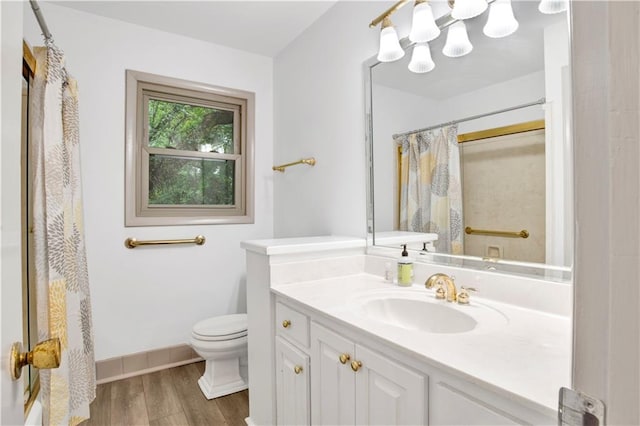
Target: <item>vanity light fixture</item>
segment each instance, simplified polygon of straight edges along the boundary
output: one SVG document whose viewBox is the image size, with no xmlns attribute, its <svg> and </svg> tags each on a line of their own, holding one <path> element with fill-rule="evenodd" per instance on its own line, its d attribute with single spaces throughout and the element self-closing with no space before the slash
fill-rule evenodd
<svg viewBox="0 0 640 426">
<path fill-rule="evenodd" d="M 483 13 L 487 9 L 488 5 L 487 0 L 455 0 L 453 6 L 452 10 L 451 15 L 454 19 L 460 20 L 469 19 L 477 16 Z"/>
<path fill-rule="evenodd" d="M 490 6 L 488 19 L 486 24 L 483 29 L 483 33 L 487 36 L 493 38 L 498 38 L 505 37 L 514 33 L 518 29 L 519 25 L 518 21 L 514 18 L 513 10 L 511 4 L 511 0 L 495 0 Z"/>
<path fill-rule="evenodd" d="M 377 58 L 380 62 L 392 62 L 403 57 L 405 53 L 399 42 L 398 36 L 390 18 L 387 15 L 382 22 L 382 27 L 380 35 L 380 41 L 379 50 Z"/>
<path fill-rule="evenodd" d="M 428 43 L 416 43 L 413 48 L 411 60 L 408 66 L 409 70 L 415 73 L 426 73 L 431 71 L 435 68 L 435 64 L 432 59 L 430 49 Z"/>
<path fill-rule="evenodd" d="M 414 6 L 411 30 L 409 36 L 410 41 L 417 43 L 429 42 L 437 38 L 441 32 L 435 21 L 431 7 L 427 1 L 428 0 L 416 0 Z"/>
<path fill-rule="evenodd" d="M 562 12 L 567 10 L 568 4 L 568 0 L 541 0 L 539 4 L 538 9 L 541 13 L 548 14 L 554 14 Z"/>
<path fill-rule="evenodd" d="M 511 0 L 447 0 L 451 10 L 450 14 L 435 21 L 432 9 L 427 0 L 415 0 L 414 5 L 412 23 L 409 40 L 414 46 L 411 60 L 408 69 L 413 72 L 420 73 L 429 72 L 435 68 L 427 42 L 432 41 L 440 35 L 441 29 L 448 27 L 446 42 L 442 52 L 446 56 L 453 58 L 464 56 L 473 50 L 473 46 L 470 42 L 464 20 L 478 16 L 490 7 L 487 21 L 483 29 L 485 35 L 492 38 L 502 38 L 514 33 L 518 29 L 519 24 L 514 15 Z M 380 45 L 377 59 L 381 62 L 392 62 L 404 57 L 404 51 L 400 44 L 398 36 L 389 17 L 411 0 L 399 0 L 388 9 L 373 20 L 369 25 L 372 29 L 382 22 L 380 37 Z M 540 0 L 538 7 L 539 11 L 546 14 L 558 13 L 567 10 L 569 0 Z"/>
<path fill-rule="evenodd" d="M 442 53 L 446 56 L 454 58 L 464 56 L 472 51 L 473 47 L 468 37 L 466 26 L 464 21 L 458 21 L 449 26 L 445 45 L 442 51 Z"/>
</svg>

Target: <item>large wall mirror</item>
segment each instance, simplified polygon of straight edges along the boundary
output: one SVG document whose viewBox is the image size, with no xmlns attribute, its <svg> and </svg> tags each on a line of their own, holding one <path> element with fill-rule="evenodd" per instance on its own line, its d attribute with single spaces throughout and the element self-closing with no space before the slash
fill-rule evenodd
<svg viewBox="0 0 640 426">
<path fill-rule="evenodd" d="M 503 38 L 490 38 L 483 33 L 489 12 L 464 21 L 473 50 L 462 57 L 444 56 L 443 51 L 452 19 L 447 1 L 430 1 L 441 30 L 440 36 L 428 44 L 435 68 L 428 72 L 416 73 L 409 69 L 415 45 L 406 38 L 401 41 L 406 55 L 395 62 L 380 62 L 374 58 L 365 63 L 366 100 L 369 166 L 369 222 L 370 242 L 375 246 L 396 248 L 407 243 L 414 257 L 451 264 L 468 265 L 517 273 L 552 276 L 562 280 L 569 280 L 573 255 L 573 223 L 570 44 L 568 11 L 545 15 L 538 10 L 539 1 L 514 1 L 511 6 L 519 28 L 513 33 Z"/>
</svg>

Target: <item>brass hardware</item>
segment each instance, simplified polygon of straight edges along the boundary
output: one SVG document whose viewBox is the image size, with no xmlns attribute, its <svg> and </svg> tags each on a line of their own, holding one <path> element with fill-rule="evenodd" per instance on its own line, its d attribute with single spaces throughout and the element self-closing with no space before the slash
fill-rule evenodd
<svg viewBox="0 0 640 426">
<path fill-rule="evenodd" d="M 311 158 L 302 159 L 298 161 L 285 164 L 277 166 L 273 166 L 272 168 L 274 171 L 285 172 L 285 169 L 288 167 L 300 164 L 306 164 L 311 166 L 315 166 L 316 162 L 315 158 L 311 157 Z"/>
<path fill-rule="evenodd" d="M 465 227 L 465 233 L 468 234 L 484 235 L 505 237 L 516 238 L 528 238 L 530 234 L 527 230 L 515 231 L 507 231 L 485 230 L 473 229 L 470 227 Z"/>
<path fill-rule="evenodd" d="M 342 364 L 346 364 L 346 362 L 350 360 L 350 355 L 348 354 L 341 354 L 339 357 L 339 359 Z"/>
<path fill-rule="evenodd" d="M 135 248 L 139 246 L 150 245 L 162 245 L 185 244 L 191 244 L 202 245 L 206 242 L 205 236 L 199 235 L 192 239 L 161 240 L 155 240 L 139 241 L 135 238 L 130 237 L 126 239 L 124 243 L 125 247 L 131 249 Z"/>
<path fill-rule="evenodd" d="M 357 372 L 362 366 L 362 362 L 360 361 L 352 361 L 351 363 L 351 367 L 354 372 Z"/>
<path fill-rule="evenodd" d="M 289 320 L 283 320 L 282 325 L 284 328 L 288 328 L 291 324 L 291 321 Z"/>
<path fill-rule="evenodd" d="M 300 374 L 303 370 L 303 367 L 298 365 L 294 366 L 294 371 L 296 375 Z"/>
<path fill-rule="evenodd" d="M 27 66 L 31 74 L 34 75 L 36 70 L 36 60 L 34 55 L 28 43 L 23 39 L 23 61 Z"/>
<path fill-rule="evenodd" d="M 386 18 L 387 18 L 409 2 L 409 0 L 402 0 L 398 1 L 388 9 L 373 20 L 371 22 L 369 25 L 370 29 L 376 26 Z"/>
<path fill-rule="evenodd" d="M 436 291 L 436 298 L 442 298 L 442 293 L 440 290 L 444 284 L 446 287 L 446 300 L 449 302 L 455 302 L 457 297 L 457 290 L 454 282 L 454 278 L 442 273 L 437 273 L 430 276 L 425 283 L 425 288 L 430 289 L 436 285 L 440 286 Z"/>
<path fill-rule="evenodd" d="M 40 369 L 50 369 L 59 367 L 61 359 L 61 346 L 59 338 L 54 338 L 38 343 L 31 352 L 22 352 L 22 345 L 19 341 L 12 345 L 10 355 L 10 362 L 11 376 L 14 381 L 21 377 L 22 367 L 28 364 Z"/>
<path fill-rule="evenodd" d="M 470 291 L 474 292 L 478 292 L 475 288 L 462 286 L 460 292 L 457 296 L 457 302 L 460 304 L 465 304 L 463 305 L 469 304 L 469 300 L 470 296 L 468 292 Z"/>
<path fill-rule="evenodd" d="M 470 142 L 495 137 L 521 133 L 532 131 L 545 129 L 545 120 L 538 120 L 534 121 L 531 121 L 500 127 L 462 134 L 457 135 L 458 143 Z"/>
<path fill-rule="evenodd" d="M 436 289 L 435 296 L 436 299 L 445 299 L 446 297 L 446 292 L 442 284 L 438 284 L 438 288 Z"/>
</svg>

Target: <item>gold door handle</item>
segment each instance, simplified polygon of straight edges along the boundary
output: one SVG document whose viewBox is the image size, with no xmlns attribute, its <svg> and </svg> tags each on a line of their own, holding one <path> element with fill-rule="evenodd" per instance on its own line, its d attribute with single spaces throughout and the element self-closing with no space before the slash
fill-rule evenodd
<svg viewBox="0 0 640 426">
<path fill-rule="evenodd" d="M 59 338 L 54 338 L 38 343 L 31 352 L 22 352 L 22 344 L 19 342 L 14 343 L 11 348 L 10 359 L 11 376 L 14 381 L 21 377 L 22 367 L 28 364 L 40 369 L 50 369 L 59 367 L 61 358 L 61 346 Z"/>
<path fill-rule="evenodd" d="M 362 366 L 362 362 L 360 361 L 352 361 L 351 363 L 351 367 L 354 372 L 357 372 Z"/>
<path fill-rule="evenodd" d="M 282 322 L 282 326 L 285 328 L 287 328 L 291 325 L 291 321 L 289 320 L 285 320 Z"/>
<path fill-rule="evenodd" d="M 350 355 L 344 353 L 339 356 L 339 360 L 342 364 L 346 364 L 346 362 L 350 360 Z"/>
<path fill-rule="evenodd" d="M 303 370 L 303 367 L 298 365 L 294 366 L 294 371 L 296 375 L 300 374 Z"/>
</svg>

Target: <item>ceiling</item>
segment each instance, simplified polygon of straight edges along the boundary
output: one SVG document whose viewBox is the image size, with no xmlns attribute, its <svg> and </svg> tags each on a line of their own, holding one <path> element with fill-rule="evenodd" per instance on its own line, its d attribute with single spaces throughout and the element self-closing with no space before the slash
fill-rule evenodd
<svg viewBox="0 0 640 426">
<path fill-rule="evenodd" d="M 337 0 L 305 1 L 131 1 L 72 1 L 67 0 L 52 2 L 58 5 L 151 28 L 182 35 L 270 57 L 274 57 L 330 8 L 335 4 Z"/>
<path fill-rule="evenodd" d="M 429 43 L 433 59 L 436 65 L 433 71 L 423 74 L 412 73 L 407 68 L 411 56 L 412 48 L 407 49 L 405 56 L 399 61 L 375 65 L 372 75 L 374 83 L 434 99 L 445 99 L 526 75 L 544 70 L 544 26 L 568 19 L 566 14 L 544 15 L 537 10 L 538 2 L 518 0 L 512 2 L 515 17 L 519 22 L 519 27 L 515 33 L 505 38 L 493 39 L 484 35 L 482 31 L 487 19 L 487 12 L 473 19 L 465 20 L 470 40 L 474 48 L 468 55 L 458 58 L 445 57 L 442 52 L 446 39 L 446 30 L 435 40 Z M 400 29 L 400 17 L 393 22 L 399 27 L 399 37 L 405 37 L 408 32 L 408 25 L 404 32 Z M 410 16 L 403 20 L 410 21 Z"/>
</svg>

